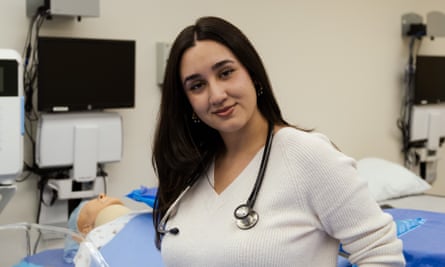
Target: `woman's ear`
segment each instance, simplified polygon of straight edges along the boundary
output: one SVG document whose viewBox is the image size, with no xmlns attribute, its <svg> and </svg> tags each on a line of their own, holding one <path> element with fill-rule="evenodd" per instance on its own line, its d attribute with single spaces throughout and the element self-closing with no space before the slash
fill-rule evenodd
<svg viewBox="0 0 445 267">
<path fill-rule="evenodd" d="M 264 92 L 262 84 L 256 80 L 253 81 L 254 85 L 257 95 L 257 96 L 261 96 Z"/>
</svg>

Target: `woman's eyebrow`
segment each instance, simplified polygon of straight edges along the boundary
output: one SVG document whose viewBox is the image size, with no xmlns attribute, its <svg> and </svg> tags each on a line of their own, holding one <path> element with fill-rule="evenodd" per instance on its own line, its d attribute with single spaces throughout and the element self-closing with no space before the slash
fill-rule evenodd
<svg viewBox="0 0 445 267">
<path fill-rule="evenodd" d="M 223 60 L 216 63 L 211 67 L 212 71 L 214 71 L 218 69 L 227 64 L 230 64 L 235 62 L 235 61 L 228 59 L 224 60 Z M 201 75 L 199 74 L 193 74 L 184 78 L 183 85 L 185 86 L 187 82 L 201 77 Z"/>
<path fill-rule="evenodd" d="M 225 65 L 230 63 L 234 63 L 234 61 L 229 59 L 225 59 L 227 60 L 223 60 L 218 62 L 213 65 L 211 69 L 214 71 L 215 70 Z"/>
</svg>

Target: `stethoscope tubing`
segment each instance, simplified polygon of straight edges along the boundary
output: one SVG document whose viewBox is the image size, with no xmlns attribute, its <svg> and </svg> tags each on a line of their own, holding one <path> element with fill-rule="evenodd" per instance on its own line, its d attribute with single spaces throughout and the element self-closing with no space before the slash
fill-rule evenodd
<svg viewBox="0 0 445 267">
<path fill-rule="evenodd" d="M 168 220 L 171 215 L 173 211 L 186 193 L 189 191 L 192 185 L 193 184 L 190 184 L 184 189 L 176 199 L 170 206 L 167 210 L 165 214 L 161 219 L 161 220 L 158 225 L 157 230 L 158 233 L 163 234 L 170 233 L 174 228 L 170 229 L 166 229 L 167 220 Z"/>
<path fill-rule="evenodd" d="M 256 225 L 259 219 L 259 215 L 253 208 L 255 203 L 263 181 L 270 153 L 272 143 L 273 135 L 273 123 L 269 123 L 268 133 L 259 170 L 254 186 L 250 195 L 246 203 L 242 204 L 235 208 L 234 212 L 234 216 L 236 220 L 236 224 L 240 230 L 245 230 L 250 229 Z"/>
<path fill-rule="evenodd" d="M 253 209 L 255 203 L 262 184 L 267 166 L 273 139 L 273 131 L 274 125 L 271 121 L 268 124 L 268 133 L 258 174 L 254 185 L 251 193 L 246 203 L 239 205 L 234 211 L 234 216 L 237 221 L 237 225 L 240 229 L 244 230 L 249 229 L 256 225 L 259 217 L 258 213 L 255 211 Z M 180 194 L 167 210 L 163 217 L 161 219 L 157 227 L 157 232 L 161 234 L 165 234 L 169 233 L 174 234 L 178 234 L 180 230 L 176 227 L 166 229 L 167 222 L 173 211 L 186 193 L 188 192 L 194 183 L 195 182 L 191 182 Z"/>
<path fill-rule="evenodd" d="M 263 152 L 262 159 L 260 164 L 260 168 L 255 182 L 254 187 L 246 203 L 247 206 L 251 209 L 252 209 L 255 203 L 263 181 L 264 179 L 265 173 L 267 166 L 273 139 L 273 130 L 274 126 L 273 123 L 269 123 L 268 127 L 269 127 L 265 146 Z"/>
</svg>

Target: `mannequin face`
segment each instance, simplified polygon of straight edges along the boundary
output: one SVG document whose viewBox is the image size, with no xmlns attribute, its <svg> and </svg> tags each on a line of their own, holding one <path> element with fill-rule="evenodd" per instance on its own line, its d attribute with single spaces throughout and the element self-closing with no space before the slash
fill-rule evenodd
<svg viewBox="0 0 445 267">
<path fill-rule="evenodd" d="M 109 197 L 104 194 L 100 194 L 96 199 L 93 199 L 84 204 L 79 213 L 77 224 L 80 233 L 85 234 L 91 231 L 94 227 L 95 222 L 96 218 L 100 211 L 107 207 L 111 205 L 125 205 L 117 198 Z"/>
</svg>

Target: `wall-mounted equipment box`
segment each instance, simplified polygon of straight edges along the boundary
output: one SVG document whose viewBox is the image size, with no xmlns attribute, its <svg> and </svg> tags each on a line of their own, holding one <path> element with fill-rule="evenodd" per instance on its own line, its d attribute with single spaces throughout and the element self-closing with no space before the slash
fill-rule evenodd
<svg viewBox="0 0 445 267">
<path fill-rule="evenodd" d="M 156 45 L 157 68 L 157 81 L 158 85 L 162 85 L 163 83 L 164 78 L 164 74 L 166 66 L 170 51 L 171 47 L 171 43 L 161 42 L 157 42 Z"/>
<path fill-rule="evenodd" d="M 48 10 L 50 16 L 62 16 L 85 17 L 99 17 L 99 0 L 26 0 L 26 11 L 28 17 L 33 17 L 36 13 L 39 8 L 43 7 L 44 10 Z"/>
<path fill-rule="evenodd" d="M 0 49 L 0 184 L 11 184 L 17 176 L 22 172 L 23 162 L 23 146 L 24 124 L 24 107 L 22 75 L 23 70 L 21 57 L 16 51 L 8 49 Z M 0 193 L 0 203 L 2 198 Z"/>
</svg>

